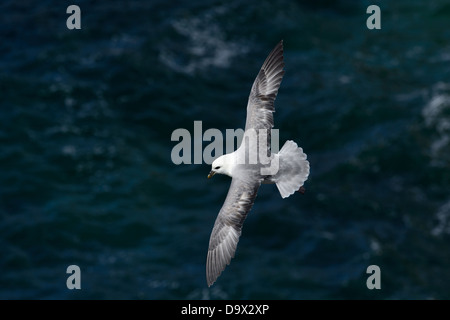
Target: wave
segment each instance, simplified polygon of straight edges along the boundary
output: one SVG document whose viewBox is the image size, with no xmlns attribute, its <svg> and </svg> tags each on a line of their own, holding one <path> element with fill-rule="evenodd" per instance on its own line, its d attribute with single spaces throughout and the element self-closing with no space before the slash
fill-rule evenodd
<svg viewBox="0 0 450 320">
<path fill-rule="evenodd" d="M 432 159 L 432 165 L 436 165 L 439 166 L 448 164 L 450 160 L 450 83 L 440 82 L 433 86 L 431 98 L 422 111 L 422 115 L 424 119 L 425 126 L 434 131 L 434 137 L 431 142 L 429 152 Z"/>
</svg>

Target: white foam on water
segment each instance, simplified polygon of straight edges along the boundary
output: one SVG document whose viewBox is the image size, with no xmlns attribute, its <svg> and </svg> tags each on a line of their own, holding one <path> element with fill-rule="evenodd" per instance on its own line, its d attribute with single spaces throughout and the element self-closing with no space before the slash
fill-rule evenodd
<svg viewBox="0 0 450 320">
<path fill-rule="evenodd" d="M 450 232 L 450 199 L 449 201 L 443 204 L 437 211 L 435 215 L 435 216 L 438 221 L 437 225 L 431 230 L 431 234 L 435 236 L 437 236 L 441 235 L 445 233 L 449 234 Z"/>
<path fill-rule="evenodd" d="M 422 110 L 422 114 L 426 126 L 435 130 L 436 134 L 436 138 L 434 138 L 430 145 L 430 155 L 432 159 L 432 165 L 441 166 L 447 164 L 450 148 L 450 83 L 444 83 L 440 82 L 433 86 L 431 98 Z"/>
<path fill-rule="evenodd" d="M 188 46 L 183 48 L 183 52 L 177 52 L 176 48 L 172 48 L 168 45 L 160 46 L 159 59 L 164 65 L 177 72 L 192 75 L 199 71 L 213 67 L 226 68 L 230 66 L 235 58 L 247 52 L 248 48 L 243 44 L 236 41 L 228 40 L 226 34 L 215 20 L 219 16 L 231 9 L 224 6 L 212 9 L 200 15 L 187 18 L 177 19 L 172 20 L 171 25 L 174 30 L 180 35 L 187 39 Z"/>
</svg>

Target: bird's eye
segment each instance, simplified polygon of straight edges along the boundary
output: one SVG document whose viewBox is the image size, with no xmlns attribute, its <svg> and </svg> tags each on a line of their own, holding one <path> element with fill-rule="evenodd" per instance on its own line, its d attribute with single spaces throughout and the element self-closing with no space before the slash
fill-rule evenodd
<svg viewBox="0 0 450 320">
<path fill-rule="evenodd" d="M 220 166 L 217 166 L 213 169 L 217 170 L 220 169 Z"/>
</svg>

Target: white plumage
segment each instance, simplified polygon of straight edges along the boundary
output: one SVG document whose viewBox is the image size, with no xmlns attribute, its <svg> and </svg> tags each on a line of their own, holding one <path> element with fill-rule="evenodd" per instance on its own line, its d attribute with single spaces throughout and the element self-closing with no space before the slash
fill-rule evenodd
<svg viewBox="0 0 450 320">
<path fill-rule="evenodd" d="M 216 173 L 225 174 L 233 178 L 224 203 L 216 219 L 210 238 L 206 266 L 206 274 L 208 286 L 213 284 L 234 256 L 245 219 L 253 204 L 261 183 L 275 183 L 282 197 L 286 198 L 301 188 L 308 177 L 310 168 L 306 155 L 300 147 L 293 141 L 287 141 L 278 154 L 270 154 L 270 131 L 273 125 L 274 102 L 284 73 L 283 48 L 282 40 L 273 50 L 266 59 L 253 84 L 250 94 L 247 107 L 247 116 L 243 142 L 248 137 L 256 136 L 258 140 L 257 144 L 243 143 L 235 152 L 221 156 L 213 162 L 209 178 Z M 276 168 L 271 174 L 264 173 L 270 164 L 260 162 L 252 163 L 247 160 L 248 155 L 254 155 L 260 152 L 268 153 Z M 260 138 L 264 140 L 262 144 L 259 142 Z M 264 147 L 259 151 L 260 145 Z"/>
</svg>

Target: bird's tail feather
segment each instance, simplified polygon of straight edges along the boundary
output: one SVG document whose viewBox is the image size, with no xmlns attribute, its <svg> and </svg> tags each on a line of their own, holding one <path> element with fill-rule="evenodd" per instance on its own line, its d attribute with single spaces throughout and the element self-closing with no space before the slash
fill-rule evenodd
<svg viewBox="0 0 450 320">
<path fill-rule="evenodd" d="M 284 198 L 288 197 L 296 191 L 298 191 L 307 179 L 309 175 L 310 167 L 309 162 L 306 160 L 307 156 L 303 151 L 294 141 L 288 140 L 283 146 L 277 155 L 279 156 L 280 165 L 280 169 L 276 175 L 273 178 L 280 193 L 283 199 Z"/>
</svg>

